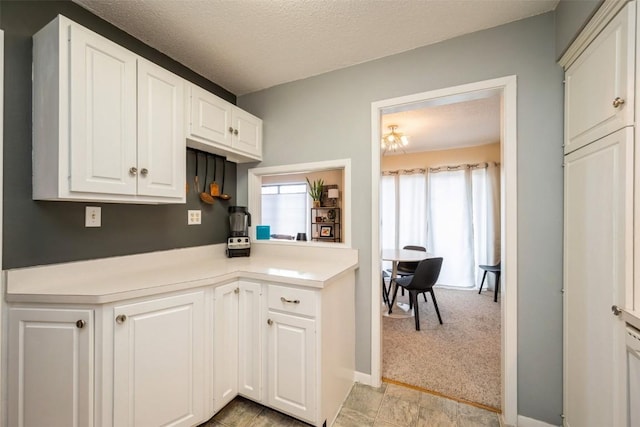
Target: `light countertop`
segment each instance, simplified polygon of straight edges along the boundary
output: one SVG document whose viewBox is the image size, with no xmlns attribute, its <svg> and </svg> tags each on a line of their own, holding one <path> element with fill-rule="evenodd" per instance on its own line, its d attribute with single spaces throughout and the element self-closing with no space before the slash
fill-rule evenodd
<svg viewBox="0 0 640 427">
<path fill-rule="evenodd" d="M 322 288 L 328 286 L 336 279 L 358 267 L 358 255 L 356 250 L 345 248 L 300 247 L 295 245 L 269 245 L 253 243 L 251 257 L 226 258 L 224 252 L 226 244 L 213 245 L 133 255 L 9 270 L 5 271 L 6 299 L 11 302 L 70 303 L 99 304 L 216 284 L 223 284 L 241 278 L 282 283 L 313 288 Z"/>
</svg>

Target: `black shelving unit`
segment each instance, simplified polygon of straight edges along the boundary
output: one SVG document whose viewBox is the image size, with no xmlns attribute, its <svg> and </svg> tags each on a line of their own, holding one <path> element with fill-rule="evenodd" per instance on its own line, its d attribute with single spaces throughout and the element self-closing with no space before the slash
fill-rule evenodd
<svg viewBox="0 0 640 427">
<path fill-rule="evenodd" d="M 341 242 L 341 208 L 330 206 L 324 206 L 322 207 L 315 207 L 311 208 L 311 239 L 314 241 L 318 241 Z"/>
</svg>

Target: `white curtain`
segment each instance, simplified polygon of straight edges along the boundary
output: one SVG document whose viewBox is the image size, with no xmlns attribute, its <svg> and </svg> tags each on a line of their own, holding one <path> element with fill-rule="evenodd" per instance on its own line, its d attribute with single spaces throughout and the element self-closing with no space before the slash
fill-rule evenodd
<svg viewBox="0 0 640 427">
<path fill-rule="evenodd" d="M 438 284 L 466 288 L 479 288 L 482 271 L 477 268 L 479 264 L 496 264 L 500 259 L 500 175 L 499 164 L 481 164 L 423 170 L 384 172 L 381 181 L 381 241 L 384 248 L 401 248 L 406 245 L 417 245 L 426 247 L 429 252 L 442 256 L 444 260 Z M 390 264 L 384 263 L 384 268 L 390 268 Z"/>
</svg>

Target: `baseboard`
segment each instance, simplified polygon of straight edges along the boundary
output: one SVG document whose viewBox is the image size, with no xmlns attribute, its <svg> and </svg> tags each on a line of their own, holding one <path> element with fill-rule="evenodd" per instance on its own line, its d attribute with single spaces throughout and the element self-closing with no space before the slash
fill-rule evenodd
<svg viewBox="0 0 640 427">
<path fill-rule="evenodd" d="M 530 418 L 520 415 L 518 415 L 517 422 L 517 427 L 559 427 L 554 425 L 534 419 Z"/>
<path fill-rule="evenodd" d="M 357 371 L 355 371 L 354 374 L 354 381 L 363 384 L 371 386 L 372 384 L 372 379 L 371 374 L 368 374 Z"/>
</svg>

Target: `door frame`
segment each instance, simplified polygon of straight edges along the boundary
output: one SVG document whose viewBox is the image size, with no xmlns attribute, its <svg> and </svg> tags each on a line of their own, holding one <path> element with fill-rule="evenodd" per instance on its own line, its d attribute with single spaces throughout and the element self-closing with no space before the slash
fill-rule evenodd
<svg viewBox="0 0 640 427">
<path fill-rule="evenodd" d="M 501 278 L 502 289 L 501 320 L 501 370 L 502 418 L 503 424 L 517 425 L 517 258 L 517 85 L 517 76 L 509 76 L 372 102 L 371 113 L 372 202 L 371 259 L 372 296 L 371 329 L 371 385 L 377 387 L 381 384 L 382 359 L 381 296 L 379 279 L 381 268 L 380 226 L 380 209 L 379 200 L 381 166 L 380 161 L 381 118 L 383 110 L 398 106 L 422 102 L 442 103 L 445 99 L 465 100 L 471 98 L 479 92 L 496 91 L 501 97 L 501 249 L 501 259 L 503 267 Z"/>
</svg>

